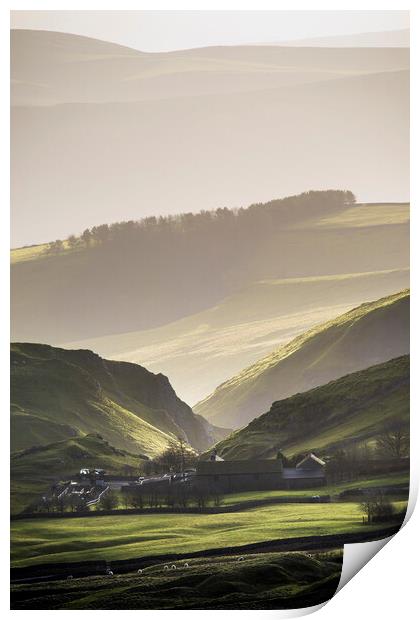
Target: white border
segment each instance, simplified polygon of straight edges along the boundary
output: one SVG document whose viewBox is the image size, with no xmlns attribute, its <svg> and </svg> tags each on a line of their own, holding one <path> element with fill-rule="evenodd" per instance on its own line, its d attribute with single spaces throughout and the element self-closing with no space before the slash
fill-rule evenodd
<svg viewBox="0 0 420 620">
<path fill-rule="evenodd" d="M 9 168 L 10 162 L 8 142 L 9 130 L 9 99 L 4 94 L 8 92 L 9 74 L 9 10 L 222 10 L 411 10 L 412 48 L 412 110 L 420 109 L 418 94 L 417 63 L 419 52 L 417 41 L 419 36 L 417 4 L 413 1 L 401 3 L 385 1 L 319 2 L 315 3 L 307 1 L 282 2 L 265 0 L 225 0 L 177 2 L 166 0 L 121 0 L 117 2 L 110 0 L 75 0 L 71 1 L 59 0 L 39 1 L 11 1 L 2 4 L 0 11 L 1 47 L 3 94 L 0 100 L 1 112 L 1 166 L 2 182 L 0 187 L 3 224 L 0 228 L 1 240 L 1 262 L 2 290 L 6 291 L 9 286 Z M 405 609 L 404 618 L 414 617 L 417 610 L 417 578 L 418 564 L 416 554 L 418 548 L 420 515 L 418 509 L 412 519 L 379 556 L 367 565 L 352 581 L 352 586 L 344 588 L 319 613 L 319 617 L 325 620 L 329 618 L 354 619 L 354 615 L 365 619 L 373 615 L 382 619 L 393 618 Z M 4 301 L 1 306 L 2 332 L 1 376 L 3 380 L 1 395 L 2 401 L 2 438 L 5 444 L 1 454 L 3 472 L 9 472 L 7 409 L 9 402 L 8 378 L 9 374 L 9 310 Z M 414 506 L 417 496 L 420 459 L 417 453 L 419 438 L 419 427 L 417 407 L 419 403 L 419 384 L 413 380 L 411 393 L 412 413 L 411 419 L 412 431 L 410 502 L 410 511 Z M 417 144 L 413 139 L 411 165 L 412 172 L 411 191 L 412 216 L 411 223 L 412 253 L 412 279 L 416 279 L 419 251 L 416 236 L 419 232 L 419 218 L 416 212 L 418 192 L 418 155 Z M 3 535 L 1 539 L 3 555 L 1 566 L 2 610 L 8 611 L 9 589 L 8 566 L 9 545 L 8 532 L 8 516 L 6 507 L 1 517 Z M 245 619 L 258 616 L 295 617 L 303 614 L 298 611 L 290 613 L 279 611 L 229 611 L 229 617 Z M 140 615 L 144 618 L 161 618 L 166 611 L 142 611 L 117 611 L 118 615 Z M 412 287 L 411 303 L 413 316 L 420 317 L 420 310 L 417 289 Z M 209 617 L 215 613 L 211 610 L 197 612 L 171 611 L 171 616 L 200 615 Z M 67 613 L 67 617 L 75 612 L 32 611 L 28 612 L 13 612 L 16 617 L 26 613 L 33 615 Z M 415 376 L 418 366 L 417 351 L 412 347 L 412 376 Z M 412 139 L 419 129 L 417 117 L 412 115 Z M 411 339 L 413 343 L 418 334 L 417 320 L 412 323 Z M 2 492 L 3 498 L 7 496 L 6 483 L 3 479 Z M 98 611 L 102 617 L 112 615 L 112 611 Z M 94 612 L 80 611 L 80 615 Z"/>
</svg>

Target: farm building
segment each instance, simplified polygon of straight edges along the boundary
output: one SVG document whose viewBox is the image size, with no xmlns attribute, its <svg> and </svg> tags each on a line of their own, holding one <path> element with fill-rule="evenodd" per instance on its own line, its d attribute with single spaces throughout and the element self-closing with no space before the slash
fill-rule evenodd
<svg viewBox="0 0 420 620">
<path fill-rule="evenodd" d="M 245 490 L 316 488 L 325 484 L 325 462 L 311 453 L 307 456 L 293 468 L 284 468 L 281 459 L 261 460 L 225 461 L 213 451 L 208 460 L 199 461 L 196 471 L 195 484 L 215 489 L 221 492 L 231 492 Z"/>
<path fill-rule="evenodd" d="M 313 488 L 325 485 L 325 462 L 314 455 L 315 454 L 310 453 L 301 461 L 297 464 L 295 468 L 283 468 L 283 488 L 293 489 L 302 488 Z"/>
</svg>

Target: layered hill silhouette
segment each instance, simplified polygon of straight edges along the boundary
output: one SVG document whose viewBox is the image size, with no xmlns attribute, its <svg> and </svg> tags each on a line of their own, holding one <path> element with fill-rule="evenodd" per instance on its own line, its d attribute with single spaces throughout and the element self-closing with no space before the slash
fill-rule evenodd
<svg viewBox="0 0 420 620">
<path fill-rule="evenodd" d="M 409 49 L 399 48 L 308 48 L 273 46 L 215 47 L 160 54 L 149 54 L 104 42 L 62 33 L 23 30 L 12 32 L 12 186 L 14 247 L 56 239 L 100 223 L 149 215 L 195 211 L 226 206 L 237 207 L 256 201 L 293 194 L 312 187 L 349 187 L 365 201 L 408 199 L 408 87 Z"/>
<path fill-rule="evenodd" d="M 236 428 L 243 426 L 269 408 L 273 402 L 326 383 L 347 374 L 409 353 L 409 291 L 404 291 L 360 306 L 334 319 L 312 329 L 271 353 L 221 385 L 209 396 L 194 407 L 195 412 L 201 414 L 213 423 Z"/>
<path fill-rule="evenodd" d="M 215 442 L 222 431 L 214 428 L 205 420 L 194 414 L 188 405 L 179 399 L 165 376 L 160 374 L 156 375 L 137 365 L 105 360 L 90 351 L 83 350 L 71 351 L 54 348 L 46 345 L 14 343 L 11 348 L 11 450 L 15 451 L 97 432 L 115 448 L 125 450 L 138 455 L 155 456 L 181 437 L 195 449 L 201 451 Z"/>
<path fill-rule="evenodd" d="M 227 459 L 238 460 L 253 458 L 274 458 L 280 448 L 286 456 L 290 456 L 312 451 L 322 455 L 329 454 L 338 449 L 371 441 L 379 436 L 384 427 L 399 426 L 409 428 L 409 356 L 405 355 L 370 368 L 347 375 L 327 384 L 273 403 L 269 411 L 255 419 L 244 428 L 234 433 L 216 446 L 219 455 Z"/>
<path fill-rule="evenodd" d="M 65 348 L 83 348 L 92 349 L 104 357 L 142 364 L 153 372 L 161 372 L 170 377 L 171 383 L 179 396 L 192 405 L 208 395 L 219 385 L 246 367 L 272 352 L 274 348 L 286 343 L 315 326 L 336 317 L 368 300 L 374 300 L 409 286 L 409 269 L 392 270 L 295 278 L 262 280 L 251 283 L 208 309 L 155 329 L 111 335 L 69 343 Z"/>
<path fill-rule="evenodd" d="M 261 280 L 279 280 L 404 269 L 408 267 L 408 228 L 409 206 L 405 204 L 360 205 L 349 203 L 347 191 L 313 192 L 253 206 L 235 212 L 227 209 L 162 218 L 150 218 L 139 223 L 123 222 L 110 227 L 96 227 L 93 244 L 83 243 L 56 253 L 45 253 L 46 247 L 28 248 L 12 252 L 12 280 L 12 339 L 16 341 L 46 342 L 55 346 L 84 340 L 155 328 L 213 307 L 226 298 Z M 372 280 L 372 290 L 378 297 L 390 293 L 389 282 L 381 289 L 383 277 L 380 273 L 377 286 Z M 353 298 L 354 303 L 372 298 Z M 302 300 L 302 312 L 305 304 L 303 295 L 297 294 Z M 394 290 L 407 285 L 401 282 Z"/>
</svg>

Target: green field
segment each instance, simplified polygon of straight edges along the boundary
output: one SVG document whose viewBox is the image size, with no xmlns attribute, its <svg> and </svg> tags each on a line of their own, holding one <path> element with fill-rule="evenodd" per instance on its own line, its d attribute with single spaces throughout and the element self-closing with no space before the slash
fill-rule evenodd
<svg viewBox="0 0 420 620">
<path fill-rule="evenodd" d="M 12 565 L 16 567 L 51 562 L 74 562 L 97 559 L 113 560 L 172 553 L 186 553 L 227 546 L 233 546 L 282 538 L 301 537 L 344 533 L 357 531 L 366 532 L 368 527 L 362 525 L 358 503 L 286 504 L 227 514 L 179 514 L 76 518 L 68 519 L 23 520 L 13 522 L 11 527 L 12 547 Z M 407 502 L 395 502 L 396 510 L 403 510 Z M 368 526 L 373 530 L 382 526 Z"/>
<path fill-rule="evenodd" d="M 28 584 L 12 586 L 12 609 L 216 609 L 238 608 L 257 609 L 300 607 L 313 605 L 327 600 L 334 594 L 340 578 L 342 562 L 342 551 L 338 549 L 328 553 L 309 554 L 303 553 L 274 553 L 247 555 L 243 561 L 234 556 L 215 558 L 189 559 L 187 568 L 184 561 L 176 564 L 177 570 L 164 571 L 161 564 L 146 568 L 141 576 L 135 573 L 115 575 L 111 577 L 99 576 L 47 583 Z"/>
<path fill-rule="evenodd" d="M 240 502 L 288 497 L 311 497 L 315 495 L 337 495 L 343 491 L 358 488 L 365 489 L 377 487 L 384 488 L 400 485 L 405 485 L 409 486 L 409 473 L 397 473 L 386 476 L 371 477 L 350 482 L 344 482 L 320 487 L 312 489 L 286 490 L 285 489 L 277 490 L 251 491 L 238 493 L 234 493 L 224 496 L 223 501 L 223 505 L 232 505 Z M 404 491 L 401 495 L 407 495 Z"/>
<path fill-rule="evenodd" d="M 36 245 L 26 246 L 19 248 L 11 249 L 10 254 L 10 260 L 12 265 L 22 262 L 37 260 L 53 256 L 55 255 L 48 252 L 49 244 L 47 243 Z M 71 248 L 67 240 L 63 240 L 63 250 L 67 253 L 77 251 L 77 248 Z"/>
</svg>

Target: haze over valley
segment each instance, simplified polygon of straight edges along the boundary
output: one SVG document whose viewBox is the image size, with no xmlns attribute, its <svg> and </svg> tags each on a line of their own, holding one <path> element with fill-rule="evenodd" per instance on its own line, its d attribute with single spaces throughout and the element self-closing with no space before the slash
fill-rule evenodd
<svg viewBox="0 0 420 620">
<path fill-rule="evenodd" d="M 312 189 L 351 188 L 362 202 L 408 201 L 408 88 L 409 48 L 400 47 L 342 48 L 262 46 L 215 47 L 151 54 L 76 35 L 42 31 L 12 30 L 12 161 L 13 247 L 63 238 L 93 225 L 154 215 L 241 206 Z"/>
</svg>

